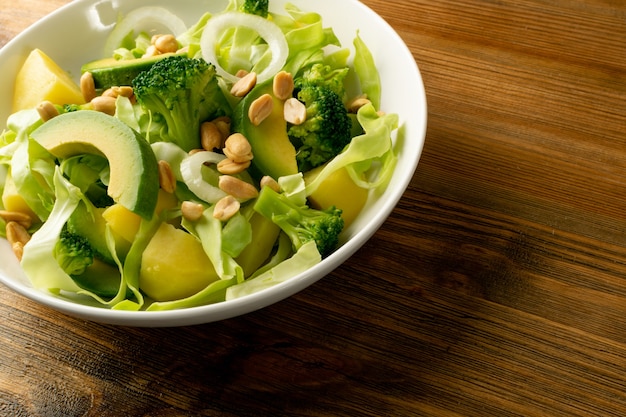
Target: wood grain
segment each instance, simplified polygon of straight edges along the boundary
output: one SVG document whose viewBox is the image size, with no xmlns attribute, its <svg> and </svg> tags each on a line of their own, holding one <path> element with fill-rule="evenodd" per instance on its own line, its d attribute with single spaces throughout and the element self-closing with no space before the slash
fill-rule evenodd
<svg viewBox="0 0 626 417">
<path fill-rule="evenodd" d="M 287 300 L 246 316 L 206 325 L 171 329 L 124 328 L 85 322 L 50 311 L 0 286 L 0 415 L 23 416 L 456 416 L 626 416 L 626 199 L 626 3 L 614 0 L 449 0 L 368 0 L 364 3 L 384 17 L 406 41 L 422 72 L 428 97 L 429 125 L 423 156 L 407 192 L 383 227 L 352 259 L 317 284 Z M 68 1 L 29 0 L 17 4 L 0 0 L 0 45 L 7 42 L 34 21 Z"/>
</svg>

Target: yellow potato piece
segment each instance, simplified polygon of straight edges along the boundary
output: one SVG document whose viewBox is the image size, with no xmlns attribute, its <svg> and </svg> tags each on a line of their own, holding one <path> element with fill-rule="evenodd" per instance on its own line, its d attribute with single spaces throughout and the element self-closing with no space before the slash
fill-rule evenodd
<svg viewBox="0 0 626 417">
<path fill-rule="evenodd" d="M 311 205 L 318 209 L 325 209 L 333 205 L 342 210 L 342 217 L 346 228 L 351 224 L 362 210 L 368 198 L 369 191 L 356 185 L 345 168 L 341 168 L 333 173 L 321 183 L 317 189 L 308 197 Z M 305 182 L 309 182 L 313 180 L 317 174 L 321 171 L 322 167 L 318 167 L 304 174 Z"/>
<path fill-rule="evenodd" d="M 39 222 L 39 218 L 28 205 L 24 199 L 19 193 L 14 182 L 9 174 L 7 177 L 2 195 L 2 204 L 5 210 L 13 212 L 18 212 L 26 214 L 30 216 L 34 223 Z"/>
<path fill-rule="evenodd" d="M 167 223 L 163 223 L 159 228 L 142 254 L 139 282 L 140 289 L 151 298 L 156 301 L 169 301 L 184 298 L 195 294 L 219 278 L 210 260 L 204 251 L 199 240 L 190 234 Z"/>
<path fill-rule="evenodd" d="M 139 230 L 141 217 L 119 204 L 113 204 L 106 209 L 102 215 L 109 225 L 112 231 L 129 242 L 133 242 L 135 237 Z M 160 213 L 162 210 L 176 207 L 178 201 L 176 197 L 172 194 L 167 193 L 163 190 L 159 190 L 156 209 L 156 213 Z"/>
<path fill-rule="evenodd" d="M 80 88 L 74 80 L 48 56 L 42 50 L 34 49 L 27 58 L 18 73 L 15 82 L 13 101 L 13 112 L 35 107 L 44 100 L 57 104 L 83 104 L 85 101 L 81 92 Z"/>
</svg>

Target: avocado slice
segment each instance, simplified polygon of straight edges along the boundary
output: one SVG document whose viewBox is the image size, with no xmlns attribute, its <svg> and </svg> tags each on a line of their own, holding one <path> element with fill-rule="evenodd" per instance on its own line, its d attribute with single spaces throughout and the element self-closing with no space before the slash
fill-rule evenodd
<svg viewBox="0 0 626 417">
<path fill-rule="evenodd" d="M 268 175 L 275 179 L 284 176 L 298 173 L 296 157 L 296 151 L 287 134 L 287 123 L 284 118 L 284 102 L 273 96 L 273 78 L 258 85 L 244 97 L 234 110 L 233 121 L 235 130 L 243 134 L 248 140 L 252 148 L 253 157 L 251 169 L 255 176 Z M 253 101 L 265 94 L 270 94 L 273 99 L 273 106 L 272 113 L 258 126 L 254 126 L 249 120 L 248 111 Z"/>
<path fill-rule="evenodd" d="M 116 118 L 96 111 L 84 110 L 62 114 L 48 121 L 32 132 L 32 137 L 57 158 L 65 158 L 76 155 L 91 153 L 102 155 L 109 161 L 110 179 L 106 193 L 116 202 L 144 218 L 150 219 L 154 213 L 157 201 L 159 186 L 157 161 L 150 145 L 141 135 Z"/>
<path fill-rule="evenodd" d="M 83 65 L 81 69 L 81 73 L 90 72 L 93 77 L 96 89 L 101 90 L 105 90 L 113 86 L 129 86 L 134 78 L 140 73 L 151 68 L 152 65 L 162 59 L 175 54 L 176 53 L 167 53 L 150 57 L 122 60 L 118 60 L 114 58 L 104 58 L 89 62 Z"/>
</svg>

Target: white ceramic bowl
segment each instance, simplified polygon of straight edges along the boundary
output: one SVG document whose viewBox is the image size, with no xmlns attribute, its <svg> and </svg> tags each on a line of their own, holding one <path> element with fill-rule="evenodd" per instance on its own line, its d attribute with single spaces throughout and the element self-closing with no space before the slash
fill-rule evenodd
<svg viewBox="0 0 626 417">
<path fill-rule="evenodd" d="M 399 114 L 401 125 L 394 140 L 399 159 L 392 180 L 382 195 L 369 203 L 352 226 L 343 232 L 341 246 L 318 265 L 286 282 L 260 292 L 230 301 L 182 310 L 145 312 L 114 311 L 103 308 L 78 304 L 32 288 L 19 266 L 6 240 L 0 238 L 0 281 L 23 296 L 69 315 L 98 322 L 120 325 L 158 327 L 192 325 L 220 320 L 248 313 L 284 299 L 307 287 L 328 274 L 355 253 L 379 228 L 393 210 L 412 178 L 422 151 L 425 136 L 427 115 L 425 93 L 419 70 L 411 53 L 396 32 L 379 16 L 357 0 L 289 0 L 302 9 L 316 11 L 323 16 L 325 26 L 332 26 L 344 47 L 351 47 L 357 29 L 375 57 L 382 81 L 382 110 Z M 126 13 L 140 6 L 152 5 L 165 7 L 182 18 L 187 25 L 195 23 L 203 11 L 222 11 L 226 0 L 103 0 L 76 0 L 46 17 L 23 32 L 0 50 L 0 73 L 3 81 L 0 85 L 0 126 L 4 126 L 10 112 L 14 78 L 23 60 L 33 48 L 40 48 L 77 78 L 84 62 L 102 57 L 104 43 L 118 12 Z M 271 10 L 281 12 L 287 0 L 271 0 Z"/>
</svg>

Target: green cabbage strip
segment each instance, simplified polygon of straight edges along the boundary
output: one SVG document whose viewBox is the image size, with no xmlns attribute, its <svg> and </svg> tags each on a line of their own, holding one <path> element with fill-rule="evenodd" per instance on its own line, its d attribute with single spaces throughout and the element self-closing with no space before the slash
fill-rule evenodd
<svg viewBox="0 0 626 417">
<path fill-rule="evenodd" d="M 21 263 L 22 268 L 31 281 L 34 287 L 38 289 L 44 289 L 57 294 L 61 291 L 77 292 L 82 290 L 60 266 L 54 256 L 54 249 L 63 227 L 83 197 L 79 188 L 73 185 L 63 177 L 60 168 L 56 168 L 53 177 L 56 200 L 48 218 L 43 224 L 39 230 L 34 233 L 29 241 L 25 246 Z"/>
<path fill-rule="evenodd" d="M 397 114 L 389 114 L 379 115 L 371 103 L 360 108 L 357 117 L 365 132 L 364 134 L 354 137 L 349 145 L 338 155 L 325 165 L 321 171 L 306 187 L 306 196 L 311 195 L 326 178 L 338 169 L 345 167 L 355 173 L 363 173 L 368 170 L 374 162 L 380 162 L 382 166 L 378 171 L 384 174 L 384 178 L 388 178 L 395 164 L 396 158 L 393 153 L 392 132 L 398 128 L 399 118 Z M 370 181 L 361 178 L 360 185 L 366 188 L 374 188 L 381 185 L 382 181 L 377 179 Z"/>
<path fill-rule="evenodd" d="M 324 48 L 328 46 L 335 46 L 340 47 L 341 45 L 332 28 L 324 28 L 322 18 L 319 14 L 312 12 L 303 12 L 292 4 L 287 4 L 285 8 L 289 15 L 285 15 L 271 14 L 273 21 L 279 26 L 285 35 L 289 49 L 289 54 L 283 70 L 296 76 L 301 69 L 317 62 L 324 62 L 326 58 L 326 54 Z"/>
<path fill-rule="evenodd" d="M 272 268 L 244 282 L 234 286 L 229 287 L 226 291 L 226 301 L 254 293 L 271 287 L 288 280 L 297 275 L 306 271 L 321 261 L 321 256 L 314 241 L 309 241 L 302 246 L 293 256 L 279 263 Z"/>
<path fill-rule="evenodd" d="M 184 47 L 188 47 L 188 56 L 198 58 L 201 56 L 200 45 L 200 41 L 204 28 L 209 20 L 212 16 L 212 14 L 206 11 L 195 24 L 188 28 L 188 30 L 177 37 L 177 41 Z"/>
<path fill-rule="evenodd" d="M 204 250 L 211 261 L 219 277 L 223 280 L 228 280 L 234 277 L 237 278 L 237 282 L 243 280 L 243 270 L 232 257 L 223 250 L 223 226 L 221 221 L 213 217 L 214 205 L 204 211 L 202 216 L 199 220 L 192 222 L 183 219 L 182 226 L 201 241 Z"/>
<path fill-rule="evenodd" d="M 139 290 L 139 279 L 142 255 L 145 249 L 163 221 L 165 221 L 164 216 L 168 215 L 168 212 L 163 212 L 161 216 L 153 216 L 151 220 L 141 219 L 140 228 L 133 242 L 124 262 L 122 272 L 122 285 L 130 289 L 137 300 L 123 300 L 111 307 L 116 310 L 126 310 L 135 311 L 142 308 L 145 301 L 142 294 Z"/>
<path fill-rule="evenodd" d="M 37 110 L 24 110 L 13 114 L 8 119 L 8 130 L 15 132 L 14 142 L 7 147 L 13 154 L 6 154 L 2 158 L 5 162 L 10 157 L 10 174 L 19 193 L 24 199 L 27 204 L 40 219 L 45 220 L 49 215 L 54 203 L 53 179 L 55 166 L 54 157 L 37 142 L 29 138 L 30 133 L 42 124 Z"/>
<path fill-rule="evenodd" d="M 361 86 L 363 92 L 372 103 L 376 109 L 380 108 L 381 87 L 380 76 L 373 57 L 369 49 L 357 33 L 357 35 L 353 42 L 355 49 L 354 61 L 353 65 Z"/>
<path fill-rule="evenodd" d="M 284 8 L 290 16 L 283 16 L 272 13 L 272 19 L 282 30 L 289 46 L 289 58 L 291 58 L 300 51 L 314 49 L 320 49 L 326 46 L 331 45 L 340 46 L 340 42 L 331 28 L 324 28 L 321 15 L 314 12 L 303 12 L 294 5 L 289 3 Z"/>
</svg>

